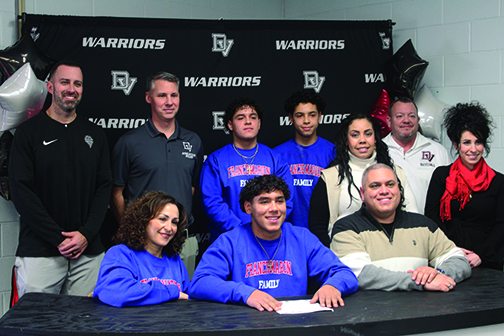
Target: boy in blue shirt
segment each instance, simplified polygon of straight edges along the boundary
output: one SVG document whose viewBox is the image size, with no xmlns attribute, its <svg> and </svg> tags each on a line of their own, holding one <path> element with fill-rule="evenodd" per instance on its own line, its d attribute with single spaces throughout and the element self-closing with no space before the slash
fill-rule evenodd
<svg viewBox="0 0 504 336">
<path fill-rule="evenodd" d="M 282 178 L 271 175 L 263 175 L 250 180 L 240 193 L 240 208 L 251 217 L 251 222 L 240 226 L 221 235 L 205 252 L 196 270 L 188 293 L 191 298 L 221 302 L 246 304 L 259 310 L 277 311 L 281 309 L 281 304 L 274 297 L 307 295 L 308 277 L 312 278 L 321 286 L 310 302 L 320 302 L 321 306 L 336 307 L 344 305 L 342 296 L 355 292 L 358 287 L 357 279 L 351 270 L 345 265 L 307 229 L 294 226 L 284 221 L 286 217 L 286 201 L 290 195 L 289 188 Z"/>
<path fill-rule="evenodd" d="M 295 129 L 295 137 L 273 149 L 285 161 L 289 164 L 289 168 L 293 181 L 292 197 L 294 205 L 290 219 L 293 225 L 300 226 L 308 228 L 308 218 L 310 199 L 314 188 L 320 176 L 321 170 L 325 169 L 335 157 L 335 148 L 334 144 L 327 140 L 317 136 L 317 129 L 322 117 L 326 104 L 324 100 L 312 90 L 303 90 L 295 93 L 285 101 L 284 109 Z"/>
<path fill-rule="evenodd" d="M 209 219 L 208 227 L 211 235 L 210 239 L 211 243 L 222 233 L 248 222 L 248 216 L 240 210 L 239 195 L 242 188 L 250 179 L 262 175 L 275 175 L 284 178 L 288 185 L 292 187 L 292 180 L 287 163 L 269 147 L 258 142 L 257 138 L 261 125 L 263 110 L 253 99 L 245 98 L 238 98 L 231 102 L 226 109 L 224 121 L 227 128 L 232 132 L 233 142 L 217 150 L 208 156 L 203 165 L 200 182 L 200 186 L 203 208 Z M 288 216 L 292 208 L 292 202 L 287 202 Z"/>
</svg>

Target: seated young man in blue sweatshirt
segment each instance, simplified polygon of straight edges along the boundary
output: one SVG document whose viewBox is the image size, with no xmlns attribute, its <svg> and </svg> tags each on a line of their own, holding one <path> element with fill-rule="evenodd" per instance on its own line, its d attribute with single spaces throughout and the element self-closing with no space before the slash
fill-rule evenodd
<svg viewBox="0 0 504 336">
<path fill-rule="evenodd" d="M 191 298 L 221 302 L 246 304 L 259 310 L 277 311 L 281 309 L 281 304 L 274 297 L 307 295 L 308 277 L 314 278 L 321 287 L 312 298 L 311 303 L 319 302 L 321 306 L 336 307 L 344 305 L 342 296 L 354 293 L 358 289 L 357 279 L 351 270 L 341 262 L 331 250 L 326 247 L 306 228 L 296 227 L 284 221 L 286 216 L 286 201 L 290 196 L 289 188 L 282 178 L 271 175 L 263 175 L 250 180 L 240 193 L 240 205 L 242 210 L 251 216 L 251 222 L 237 227 L 221 235 L 205 252 L 196 270 L 188 293 Z"/>
</svg>

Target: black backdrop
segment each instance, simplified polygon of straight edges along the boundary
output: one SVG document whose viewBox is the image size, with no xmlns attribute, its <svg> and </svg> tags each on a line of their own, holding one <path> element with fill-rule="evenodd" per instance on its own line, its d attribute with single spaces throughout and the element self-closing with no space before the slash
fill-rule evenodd
<svg viewBox="0 0 504 336">
<path fill-rule="evenodd" d="M 357 111 L 368 111 L 385 86 L 384 62 L 392 56 L 392 21 L 343 21 L 207 20 L 151 19 L 33 15 L 25 14 L 23 24 L 23 34 L 30 34 L 41 51 L 56 60 L 71 59 L 81 64 L 84 75 L 84 96 L 78 111 L 105 129 L 111 149 L 121 134 L 142 124 L 151 112 L 145 100 L 145 80 L 148 75 L 159 70 L 171 72 L 180 78 L 181 107 L 177 116 L 180 125 L 199 134 L 204 144 L 206 155 L 232 141 L 232 136 L 224 131 L 222 114 L 228 102 L 240 96 L 252 97 L 266 110 L 258 140 L 272 147 L 284 142 L 294 135 L 283 109 L 283 103 L 293 92 L 306 88 L 316 90 L 328 103 L 321 123 L 318 134 L 332 141 L 344 115 Z M 206 220 L 198 207 L 199 200 L 195 200 L 195 222 L 193 229 L 201 243 L 206 241 Z"/>
</svg>

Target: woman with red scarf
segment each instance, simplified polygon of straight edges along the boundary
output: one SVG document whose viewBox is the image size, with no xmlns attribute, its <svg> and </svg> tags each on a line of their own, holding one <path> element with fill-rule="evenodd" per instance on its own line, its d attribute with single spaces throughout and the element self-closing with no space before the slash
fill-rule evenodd
<svg viewBox="0 0 504 336">
<path fill-rule="evenodd" d="M 483 106 L 476 102 L 464 104 L 460 103 L 450 108 L 445 115 L 444 124 L 448 135 L 459 155 L 452 165 L 439 167 L 435 170 L 431 179 L 427 195 L 425 210 L 425 215 L 433 219 L 452 241 L 463 250 L 471 266 L 475 267 L 479 266 L 503 270 L 504 248 L 504 175 L 495 171 L 488 166 L 483 157 L 483 153 L 488 154 L 490 150 L 489 139 L 493 127 L 491 117 Z"/>
</svg>

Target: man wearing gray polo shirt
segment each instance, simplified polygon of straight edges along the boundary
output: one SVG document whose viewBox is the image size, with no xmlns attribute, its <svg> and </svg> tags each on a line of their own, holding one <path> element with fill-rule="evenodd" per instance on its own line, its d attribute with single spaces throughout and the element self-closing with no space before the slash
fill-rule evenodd
<svg viewBox="0 0 504 336">
<path fill-rule="evenodd" d="M 111 199 L 111 209 L 118 222 L 124 213 L 126 203 L 134 200 L 142 195 L 145 191 L 158 190 L 163 191 L 171 195 L 184 205 L 188 213 L 189 225 L 194 221 L 192 214 L 192 199 L 195 189 L 199 182 L 199 177 L 203 160 L 203 148 L 201 140 L 197 134 L 179 126 L 175 118 L 179 108 L 180 99 L 179 88 L 179 78 L 169 73 L 160 71 L 151 75 L 147 80 L 145 99 L 151 106 L 151 117 L 148 122 L 138 128 L 127 133 L 119 139 L 114 149 L 112 156 L 113 187 Z M 198 244 L 195 236 L 186 240 L 181 255 L 191 277 L 195 267 L 195 260 L 198 253 Z"/>
</svg>

